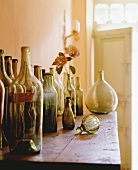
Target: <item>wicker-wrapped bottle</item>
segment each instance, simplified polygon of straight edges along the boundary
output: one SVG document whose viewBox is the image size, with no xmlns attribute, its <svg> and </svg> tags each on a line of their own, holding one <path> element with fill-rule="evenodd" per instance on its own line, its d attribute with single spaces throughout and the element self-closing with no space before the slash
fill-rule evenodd
<svg viewBox="0 0 138 170">
<path fill-rule="evenodd" d="M 43 88 L 41 83 L 36 77 L 33 73 L 31 69 L 30 58 L 30 48 L 28 47 L 21 47 L 21 65 L 19 74 L 15 80 L 10 86 L 9 89 L 10 111 L 9 133 L 10 135 L 8 136 L 9 148 L 10 152 L 14 154 L 24 154 L 28 155 L 32 154 L 36 154 L 40 153 L 42 145 L 42 129 L 43 107 Z"/>
</svg>

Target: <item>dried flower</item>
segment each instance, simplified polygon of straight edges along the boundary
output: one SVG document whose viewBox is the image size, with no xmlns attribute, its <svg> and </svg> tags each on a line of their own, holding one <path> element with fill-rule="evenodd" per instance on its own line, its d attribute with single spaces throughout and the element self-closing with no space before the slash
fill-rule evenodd
<svg viewBox="0 0 138 170">
<path fill-rule="evenodd" d="M 69 46 L 65 48 L 65 52 L 63 53 L 64 52 L 59 52 L 59 53 L 52 65 L 56 65 L 56 70 L 59 75 L 62 71 L 62 70 L 64 66 L 66 71 L 70 76 L 70 72 L 71 70 L 72 74 L 75 74 L 76 70 L 74 66 L 71 65 L 71 61 L 73 58 L 77 58 L 80 54 L 80 53 L 79 49 L 72 45 L 69 45 Z M 66 65 L 68 61 L 69 63 L 69 70 L 67 70 Z"/>
</svg>

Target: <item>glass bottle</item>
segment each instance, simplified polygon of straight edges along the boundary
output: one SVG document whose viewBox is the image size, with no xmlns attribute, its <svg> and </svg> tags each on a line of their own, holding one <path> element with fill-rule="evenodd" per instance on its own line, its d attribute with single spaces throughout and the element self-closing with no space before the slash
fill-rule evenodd
<svg viewBox="0 0 138 170">
<path fill-rule="evenodd" d="M 7 74 L 12 81 L 15 79 L 13 72 L 12 65 L 12 56 L 5 56 L 5 69 Z"/>
<path fill-rule="evenodd" d="M 12 81 L 7 74 L 5 68 L 4 52 L 4 50 L 2 49 L 0 49 L 0 80 L 3 82 L 5 90 L 4 105 L 4 113 L 3 117 L 2 130 L 2 144 L 3 146 L 8 145 L 8 140 L 7 142 L 6 136 L 8 135 L 7 133 L 8 127 L 7 129 L 8 121 L 8 113 L 9 109 L 8 100 L 8 93 L 9 87 L 12 82 Z"/>
<path fill-rule="evenodd" d="M 57 97 L 57 92 L 54 86 L 53 81 L 53 74 L 49 73 L 44 73 L 44 77 L 43 90 L 43 133 L 56 132 L 57 130 L 57 99 L 58 95 Z"/>
<path fill-rule="evenodd" d="M 3 134 L 2 129 L 2 125 L 4 113 L 4 104 L 5 90 L 3 82 L 0 80 L 0 150 L 2 147 L 2 140 L 3 142 L 2 136 L 2 132 Z"/>
<path fill-rule="evenodd" d="M 70 75 L 66 73 L 67 74 L 64 73 L 65 80 L 67 80 L 67 85 L 65 85 L 64 92 L 64 104 L 66 101 L 66 97 L 71 97 L 71 104 L 72 110 L 74 114 L 75 119 L 76 117 L 76 93 L 75 89 L 71 83 L 71 79 Z"/>
<path fill-rule="evenodd" d="M 40 153 L 42 145 L 42 132 L 43 100 L 43 88 L 41 83 L 36 77 L 33 73 L 30 62 L 30 48 L 25 46 L 24 46 L 22 47 L 21 48 L 21 64 L 20 71 L 18 75 L 10 86 L 9 88 L 10 106 L 10 112 L 9 133 L 8 139 L 9 145 L 9 149 L 12 154 L 22 155 L 23 154 L 27 155 L 36 154 Z"/>
<path fill-rule="evenodd" d="M 86 94 L 85 103 L 87 108 L 90 112 L 97 113 L 106 113 L 104 114 L 111 112 L 115 110 L 118 104 L 118 97 L 114 89 L 105 81 L 104 76 L 104 70 L 100 70 L 99 73 L 99 77 L 97 81 L 89 88 Z"/>
<path fill-rule="evenodd" d="M 90 114 L 91 115 L 86 115 L 88 116 L 83 117 L 81 125 L 76 128 L 76 131 L 80 134 L 83 132 L 88 132 L 86 133 L 92 134 L 98 131 L 100 127 L 100 122 L 98 118 L 94 115 Z"/>
<path fill-rule="evenodd" d="M 14 77 L 16 78 L 18 74 L 18 59 L 12 59 L 12 68 Z"/>
<path fill-rule="evenodd" d="M 62 117 L 62 121 L 63 129 L 66 130 L 73 130 L 75 126 L 75 119 L 74 114 L 72 110 L 71 103 L 71 97 L 66 97 L 65 106 L 64 111 Z"/>
<path fill-rule="evenodd" d="M 50 73 L 54 74 L 53 75 L 54 82 L 54 86 L 57 92 L 58 97 L 57 101 L 58 99 L 57 110 L 57 116 L 59 116 L 63 114 L 63 109 L 64 111 L 63 105 L 64 95 L 62 87 L 58 82 L 56 79 L 54 68 L 51 67 L 50 69 Z"/>
<path fill-rule="evenodd" d="M 36 65 L 34 65 L 34 74 L 38 79 L 38 81 L 39 79 L 42 84 L 43 84 L 44 80 L 42 76 L 42 66 Z"/>
<path fill-rule="evenodd" d="M 81 77 L 76 77 L 76 81 L 75 85 L 76 89 L 75 87 L 76 91 L 76 115 L 83 115 L 83 91 L 81 87 L 80 78 Z"/>
</svg>

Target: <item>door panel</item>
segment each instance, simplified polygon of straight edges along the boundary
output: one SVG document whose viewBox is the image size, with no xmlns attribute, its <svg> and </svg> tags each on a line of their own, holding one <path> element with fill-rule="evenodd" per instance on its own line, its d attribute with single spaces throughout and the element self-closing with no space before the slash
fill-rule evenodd
<svg viewBox="0 0 138 170">
<path fill-rule="evenodd" d="M 125 29 L 121 29 L 102 31 L 98 31 L 94 33 L 94 67 L 95 65 L 94 72 L 94 80 L 96 81 L 98 77 L 98 71 L 102 68 L 105 72 L 105 80 L 113 87 L 116 92 L 117 93 L 119 102 L 116 110 L 118 114 L 118 120 L 119 126 L 118 124 L 119 136 L 121 153 L 122 163 L 122 167 L 125 168 L 131 169 L 131 123 L 132 101 L 132 67 L 132 52 L 131 48 L 132 36 L 132 28 L 123 28 Z M 128 141 L 128 136 L 130 137 Z"/>
</svg>

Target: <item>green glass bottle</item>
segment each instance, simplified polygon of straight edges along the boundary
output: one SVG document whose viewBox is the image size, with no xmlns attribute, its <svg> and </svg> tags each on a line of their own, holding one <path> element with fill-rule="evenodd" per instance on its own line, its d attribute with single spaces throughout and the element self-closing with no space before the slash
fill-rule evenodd
<svg viewBox="0 0 138 170">
<path fill-rule="evenodd" d="M 56 132 L 57 130 L 57 99 L 58 97 L 57 92 L 54 86 L 53 79 L 53 74 L 45 72 L 43 76 L 44 76 L 43 91 L 43 133 L 45 133 Z"/>
</svg>

